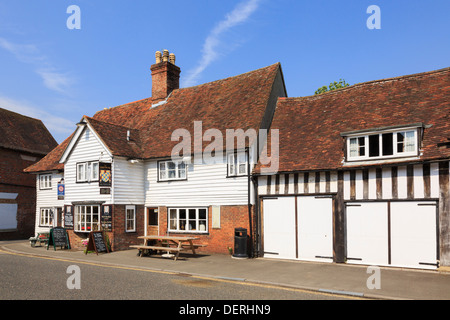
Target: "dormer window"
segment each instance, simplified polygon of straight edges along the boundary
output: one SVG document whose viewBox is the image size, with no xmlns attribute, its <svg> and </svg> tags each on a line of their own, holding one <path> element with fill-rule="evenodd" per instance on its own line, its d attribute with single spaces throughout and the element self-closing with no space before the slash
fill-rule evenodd
<svg viewBox="0 0 450 320">
<path fill-rule="evenodd" d="M 403 157 L 418 156 L 419 146 L 419 127 L 406 127 L 408 128 L 386 129 L 380 129 L 373 131 L 346 133 L 340 134 L 346 138 L 346 161 L 355 161 L 381 159 Z"/>
</svg>

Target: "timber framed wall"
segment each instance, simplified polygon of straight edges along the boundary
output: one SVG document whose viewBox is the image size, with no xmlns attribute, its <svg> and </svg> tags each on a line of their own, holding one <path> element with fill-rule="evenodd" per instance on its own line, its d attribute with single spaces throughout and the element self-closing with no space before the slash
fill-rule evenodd
<svg viewBox="0 0 450 320">
<path fill-rule="evenodd" d="M 341 263 L 346 262 L 346 204 L 354 202 L 400 201 L 436 201 L 438 208 L 438 242 L 440 266 L 450 266 L 450 186 L 449 161 L 445 161 L 403 165 L 389 165 L 366 168 L 352 168 L 335 171 L 318 171 L 291 173 L 285 173 L 258 177 L 259 217 L 263 220 L 263 199 L 276 196 L 326 195 L 332 195 L 334 200 L 333 226 L 334 230 L 334 262 Z M 264 239 L 261 228 L 259 238 Z M 261 255 L 264 248 L 260 248 Z"/>
</svg>

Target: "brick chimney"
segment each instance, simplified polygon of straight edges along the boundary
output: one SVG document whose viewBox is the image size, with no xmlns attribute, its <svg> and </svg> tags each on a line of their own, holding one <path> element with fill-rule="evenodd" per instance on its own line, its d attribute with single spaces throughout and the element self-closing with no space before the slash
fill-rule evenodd
<svg viewBox="0 0 450 320">
<path fill-rule="evenodd" d="M 158 50 L 155 55 L 156 59 L 156 63 L 151 66 L 152 82 L 152 100 L 153 104 L 165 100 L 172 91 L 179 88 L 179 80 L 181 71 L 180 68 L 175 65 L 175 56 L 172 52 L 170 55 L 168 50 L 164 50 L 162 54 Z"/>
</svg>

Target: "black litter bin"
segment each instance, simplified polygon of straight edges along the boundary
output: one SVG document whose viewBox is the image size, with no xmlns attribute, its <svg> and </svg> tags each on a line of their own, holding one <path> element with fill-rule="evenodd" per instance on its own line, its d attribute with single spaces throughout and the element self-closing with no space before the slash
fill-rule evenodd
<svg viewBox="0 0 450 320">
<path fill-rule="evenodd" d="M 235 231 L 235 245 L 233 257 L 240 258 L 248 258 L 247 249 L 247 229 L 241 228 L 236 228 Z"/>
</svg>

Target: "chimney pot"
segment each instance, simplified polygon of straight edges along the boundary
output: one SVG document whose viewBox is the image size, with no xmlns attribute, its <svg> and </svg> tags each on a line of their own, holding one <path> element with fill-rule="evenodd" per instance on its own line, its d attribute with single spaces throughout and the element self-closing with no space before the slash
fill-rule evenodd
<svg viewBox="0 0 450 320">
<path fill-rule="evenodd" d="M 160 63 L 162 60 L 162 53 L 160 51 L 156 51 L 155 56 L 156 60 L 156 64 Z"/>
<path fill-rule="evenodd" d="M 175 55 L 174 53 L 170 53 L 169 58 L 169 62 L 175 65 L 175 58 L 176 60 Z"/>
<path fill-rule="evenodd" d="M 167 50 L 163 50 L 163 62 L 165 62 L 169 61 L 169 51 Z"/>
</svg>

